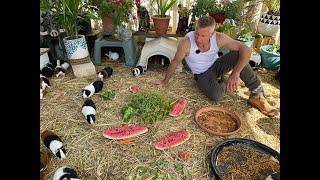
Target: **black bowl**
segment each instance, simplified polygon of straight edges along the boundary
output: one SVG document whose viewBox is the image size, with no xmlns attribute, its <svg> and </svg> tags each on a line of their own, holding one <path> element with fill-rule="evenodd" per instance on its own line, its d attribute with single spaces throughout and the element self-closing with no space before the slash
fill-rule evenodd
<svg viewBox="0 0 320 180">
<path fill-rule="evenodd" d="M 228 139 L 221 142 L 214 148 L 211 154 L 210 161 L 212 170 L 213 170 L 214 175 L 217 180 L 221 180 L 221 174 L 218 169 L 216 165 L 216 162 L 218 155 L 223 148 L 226 147 L 236 145 L 242 145 L 250 147 L 255 149 L 260 152 L 264 153 L 273 157 L 279 161 L 280 163 L 280 153 L 279 153 L 273 149 L 263 144 L 256 141 L 251 140 L 242 138 L 235 138 L 231 139 Z"/>
</svg>

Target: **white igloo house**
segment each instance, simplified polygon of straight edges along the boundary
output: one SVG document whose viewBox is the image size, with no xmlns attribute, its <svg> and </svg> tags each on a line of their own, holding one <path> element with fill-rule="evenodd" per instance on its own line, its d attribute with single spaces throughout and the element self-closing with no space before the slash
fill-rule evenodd
<svg viewBox="0 0 320 180">
<path fill-rule="evenodd" d="M 142 49 L 140 57 L 136 65 L 136 67 L 138 66 L 142 66 L 144 70 L 147 70 L 147 67 L 149 58 L 155 55 L 160 55 L 164 56 L 168 58 L 170 62 L 174 57 L 177 49 L 178 43 L 179 42 L 176 38 L 168 37 L 161 37 L 159 38 L 146 38 L 145 44 L 144 45 Z M 176 72 L 182 72 L 182 64 L 180 64 L 176 70 Z"/>
</svg>

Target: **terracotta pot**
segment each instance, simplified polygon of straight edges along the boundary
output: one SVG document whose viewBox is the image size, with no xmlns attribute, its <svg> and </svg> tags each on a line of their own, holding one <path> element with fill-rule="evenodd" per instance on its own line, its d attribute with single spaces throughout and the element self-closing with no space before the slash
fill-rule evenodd
<svg viewBox="0 0 320 180">
<path fill-rule="evenodd" d="M 195 116 L 195 120 L 196 122 L 202 129 L 211 134 L 221 136 L 227 136 L 232 135 L 236 133 L 240 130 L 241 125 L 241 121 L 238 115 L 237 115 L 233 112 L 227 109 L 219 107 L 213 106 L 208 106 L 210 107 L 206 107 L 202 108 L 196 112 Z M 234 131 L 226 133 L 218 132 L 213 131 L 207 128 L 201 123 L 199 121 L 199 117 L 202 113 L 210 111 L 222 112 L 226 114 L 231 116 L 236 123 L 236 128 Z M 219 120 L 218 118 L 217 120 Z"/>
<path fill-rule="evenodd" d="M 156 16 L 152 16 L 153 22 L 154 22 L 155 30 L 157 35 L 163 35 L 167 33 L 168 28 L 170 20 L 170 16 L 162 17 L 158 16 L 157 14 Z"/>
<path fill-rule="evenodd" d="M 226 18 L 224 14 L 220 13 L 212 14 L 214 13 L 209 13 L 209 16 L 213 17 L 216 23 L 218 23 L 222 24 Z"/>
<path fill-rule="evenodd" d="M 104 32 L 111 33 L 112 33 L 113 29 L 113 25 L 111 17 L 107 16 L 102 16 L 101 19 L 102 17 L 102 21 Z"/>
</svg>

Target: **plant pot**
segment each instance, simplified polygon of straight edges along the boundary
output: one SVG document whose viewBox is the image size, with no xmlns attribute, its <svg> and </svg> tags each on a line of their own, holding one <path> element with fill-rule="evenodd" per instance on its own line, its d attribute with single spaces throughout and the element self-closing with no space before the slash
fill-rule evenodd
<svg viewBox="0 0 320 180">
<path fill-rule="evenodd" d="M 251 38 L 251 39 L 247 41 L 243 41 L 238 39 L 237 40 L 241 42 L 250 48 L 252 47 L 254 41 L 254 37 Z"/>
<path fill-rule="evenodd" d="M 50 49 L 48 48 L 40 48 L 40 69 L 41 71 L 43 67 L 44 67 L 49 63 L 50 63 L 48 52 Z"/>
<path fill-rule="evenodd" d="M 218 23 L 222 24 L 225 20 L 226 18 L 224 14 L 222 13 L 218 13 L 212 14 L 214 13 L 209 13 L 209 16 L 213 17 L 216 23 Z"/>
<path fill-rule="evenodd" d="M 105 15 L 105 16 L 100 17 L 102 18 L 102 20 L 103 28 L 104 32 L 108 33 L 112 33 L 113 31 L 113 25 L 111 17 Z"/>
<path fill-rule="evenodd" d="M 241 121 L 238 115 L 237 115 L 233 112 L 227 109 L 219 107 L 211 106 L 207 107 L 202 108 L 196 112 L 195 116 L 195 120 L 198 125 L 204 130 L 209 133 L 213 135 L 223 136 L 227 136 L 232 135 L 236 133 L 240 130 L 241 125 Z M 223 116 L 228 115 L 232 120 L 235 124 L 235 129 L 232 130 L 228 132 L 223 132 L 215 131 L 209 128 L 203 122 L 205 121 L 200 120 L 200 117 L 202 113 L 205 113 L 210 111 L 216 112 L 221 113 L 222 113 L 225 115 Z M 222 122 L 222 118 L 221 118 L 217 116 L 209 116 L 208 118 L 207 116 L 206 122 L 210 123 L 209 121 L 212 119 L 212 121 L 216 122 L 216 124 L 211 123 L 212 126 L 213 127 L 220 123 L 221 122 Z M 219 122 L 218 124 L 218 121 L 221 121 Z"/>
<path fill-rule="evenodd" d="M 265 46 L 261 46 L 260 52 L 262 64 L 262 66 L 268 69 L 276 70 L 280 68 L 280 54 L 278 54 L 268 51 L 269 48 L 273 46 L 271 45 L 263 45 Z"/>
<path fill-rule="evenodd" d="M 259 33 L 260 33 L 266 36 L 276 36 L 277 34 L 280 30 L 280 16 L 276 16 L 270 15 L 266 13 L 262 15 L 259 21 L 257 29 Z"/>
<path fill-rule="evenodd" d="M 153 22 L 154 22 L 155 30 L 157 35 L 163 35 L 167 33 L 168 28 L 170 20 L 170 16 L 162 17 L 158 16 L 157 14 L 156 16 L 152 16 Z"/>
<path fill-rule="evenodd" d="M 65 37 L 63 40 L 67 54 L 67 58 L 70 60 L 79 59 L 85 58 L 85 57 L 89 56 L 89 53 L 86 41 L 84 35 L 78 35 L 79 38 L 75 39 L 70 39 L 70 37 Z"/>
<path fill-rule="evenodd" d="M 67 54 L 67 56 L 72 67 L 74 75 L 77 77 L 84 77 L 92 75 L 96 73 L 95 67 L 91 61 L 86 41 L 84 35 L 78 35 L 78 38 L 74 39 L 70 39 L 70 37 L 67 37 L 63 39 L 63 40 Z"/>
</svg>

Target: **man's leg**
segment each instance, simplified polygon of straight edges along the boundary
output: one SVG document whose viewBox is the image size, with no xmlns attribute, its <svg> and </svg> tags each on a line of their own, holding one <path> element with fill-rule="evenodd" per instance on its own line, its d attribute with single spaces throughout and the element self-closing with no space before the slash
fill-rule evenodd
<svg viewBox="0 0 320 180">
<path fill-rule="evenodd" d="M 200 75 L 198 75 L 198 78 L 197 83 L 199 87 L 204 93 L 206 95 L 211 99 L 215 101 L 219 101 L 222 98 L 226 91 L 226 81 L 223 80 L 222 76 L 228 72 L 233 69 L 233 68 L 236 64 L 238 60 L 238 55 L 239 55 L 238 51 L 232 51 L 218 58 L 214 64 L 204 73 Z M 260 82 L 259 80 L 253 71 L 248 64 L 240 74 L 240 78 L 253 89 L 256 88 L 253 86 L 259 86 Z"/>
<path fill-rule="evenodd" d="M 203 74 L 199 75 L 197 83 L 200 89 L 210 98 L 215 101 L 220 100 L 224 94 L 226 90 L 226 81 L 223 80 L 223 76 L 228 72 L 233 69 L 233 68 L 237 63 L 239 55 L 239 51 L 230 51 L 230 52 L 218 58 L 214 64 Z M 266 100 L 263 96 L 263 88 L 260 80 L 249 64 L 247 64 L 243 69 L 240 74 L 240 79 L 244 82 L 246 87 L 249 88 L 250 93 L 249 103 L 258 108 L 264 114 L 272 116 L 276 114 L 276 109 L 271 106 Z M 219 77 L 222 80 L 218 80 Z"/>
<path fill-rule="evenodd" d="M 218 58 L 211 68 L 209 68 L 208 71 L 212 71 L 216 76 L 217 77 L 221 77 L 227 73 L 234 68 L 238 61 L 239 56 L 239 52 L 237 51 L 230 51 L 230 52 Z M 251 93 L 258 94 L 262 92 L 263 92 L 263 88 L 262 88 L 260 79 L 257 76 L 249 64 L 247 64 L 240 73 L 240 79 L 244 82 L 246 87 L 248 88 Z"/>
<path fill-rule="evenodd" d="M 226 85 L 226 83 L 222 81 L 219 81 L 215 75 L 212 71 L 206 71 L 205 73 L 197 76 L 196 79 L 198 87 L 199 87 L 204 94 L 212 100 L 214 101 L 218 101 L 222 98 L 225 93 Z"/>
</svg>

